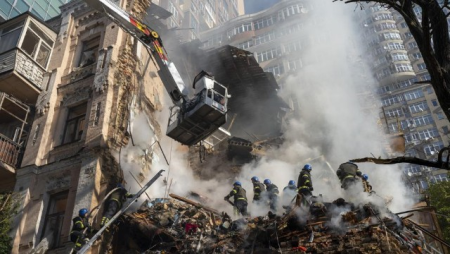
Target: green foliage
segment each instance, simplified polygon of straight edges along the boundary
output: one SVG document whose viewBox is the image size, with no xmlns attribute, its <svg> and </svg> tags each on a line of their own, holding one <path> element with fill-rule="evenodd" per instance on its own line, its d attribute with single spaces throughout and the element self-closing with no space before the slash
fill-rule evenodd
<svg viewBox="0 0 450 254">
<path fill-rule="evenodd" d="M 0 195 L 0 254 L 6 254 L 11 252 L 12 245 L 12 241 L 11 236 L 10 238 L 8 234 L 11 229 L 12 218 L 16 214 L 17 210 L 17 205 L 19 205 L 15 201 L 14 195 L 10 193 L 4 193 Z"/>
<path fill-rule="evenodd" d="M 430 196 L 430 202 L 431 206 L 434 206 L 437 210 L 437 216 L 443 235 L 443 237 L 446 242 L 450 242 L 450 182 L 441 182 L 439 183 L 433 184 L 429 187 L 428 192 Z"/>
</svg>

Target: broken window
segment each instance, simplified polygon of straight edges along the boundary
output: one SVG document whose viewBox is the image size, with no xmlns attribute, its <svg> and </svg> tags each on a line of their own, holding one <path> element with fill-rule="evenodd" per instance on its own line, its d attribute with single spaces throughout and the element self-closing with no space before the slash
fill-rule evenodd
<svg viewBox="0 0 450 254">
<path fill-rule="evenodd" d="M 61 237 L 62 233 L 62 229 L 64 218 L 64 216 L 66 209 L 68 197 L 68 191 L 64 191 L 51 195 L 49 201 L 46 215 L 45 216 L 45 221 L 43 230 L 43 234 L 40 236 L 42 241 L 45 237 L 49 244 L 50 249 L 55 248 L 61 246 L 63 242 Z"/>
<path fill-rule="evenodd" d="M 82 50 L 78 67 L 85 67 L 92 64 L 96 62 L 98 55 L 98 51 L 99 47 L 100 37 L 95 37 L 95 38 L 83 42 Z"/>
<path fill-rule="evenodd" d="M 86 128 L 86 125 L 85 118 L 86 120 L 87 103 L 83 103 L 83 104 L 70 108 L 69 109 L 67 120 L 65 126 L 63 143 L 61 144 L 65 144 L 80 140 Z"/>
<path fill-rule="evenodd" d="M 21 49 L 40 65 L 45 68 L 46 68 L 50 56 L 51 48 L 53 45 L 53 41 L 38 28 L 34 23 L 30 22 L 29 28 L 27 30 L 22 42 Z"/>
</svg>

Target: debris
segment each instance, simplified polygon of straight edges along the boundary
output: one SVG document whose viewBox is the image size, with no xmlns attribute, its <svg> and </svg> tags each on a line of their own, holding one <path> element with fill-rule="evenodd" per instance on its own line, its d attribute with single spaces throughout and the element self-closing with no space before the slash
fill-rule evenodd
<svg viewBox="0 0 450 254">
<path fill-rule="evenodd" d="M 169 199 L 157 199 L 144 203 L 137 212 L 123 215 L 115 233 L 120 240 L 111 253 L 275 253 L 380 253 L 384 252 L 393 253 L 417 253 L 417 250 L 423 248 L 423 235 L 417 234 L 415 225 L 407 221 L 388 211 L 382 212 L 371 204 L 367 204 L 361 207 L 353 207 L 344 212 L 337 214 L 330 211 L 320 217 L 312 215 L 309 210 L 295 207 L 288 213 L 281 216 L 274 214 L 252 218 L 248 217 L 241 218 L 233 221 L 229 215 L 183 197 L 171 193 Z M 323 203 L 329 206 L 333 203 Z"/>
</svg>

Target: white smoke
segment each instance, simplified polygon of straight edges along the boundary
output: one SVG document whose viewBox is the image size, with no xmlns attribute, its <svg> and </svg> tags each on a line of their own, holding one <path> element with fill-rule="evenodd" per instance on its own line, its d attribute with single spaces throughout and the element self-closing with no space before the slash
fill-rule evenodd
<svg viewBox="0 0 450 254">
<path fill-rule="evenodd" d="M 210 198 L 207 205 L 232 214 L 232 207 L 222 200 L 231 191 L 233 180 L 240 180 L 247 191 L 251 215 L 265 215 L 269 209 L 251 203 L 253 195 L 251 177 L 256 175 L 262 180 L 268 178 L 279 187 L 280 193 L 290 180 L 296 180 L 302 165 L 309 162 L 313 167 L 312 176 L 314 187 L 314 195 L 322 194 L 326 203 L 341 197 L 356 204 L 371 202 L 380 206 L 384 205 L 386 197 L 394 197 L 388 207 L 395 212 L 411 207 L 412 201 L 405 198 L 407 191 L 401 180 L 401 170 L 396 166 L 383 166 L 367 163 L 358 164 L 362 172 L 367 174 L 376 194 L 369 196 L 362 192 L 362 187 L 352 192 L 344 192 L 340 187 L 340 183 L 334 172 L 340 164 L 350 159 L 371 156 L 382 156 L 383 138 L 377 126 L 377 115 L 367 114 L 363 109 L 365 99 L 358 92 L 377 86 L 366 63 L 355 20 L 354 6 L 334 3 L 330 1 L 313 1 L 315 8 L 304 15 L 315 25 L 305 25 L 305 29 L 299 32 L 299 38 L 306 38 L 310 43 L 304 43 L 302 54 L 303 67 L 288 77 L 280 92 L 280 96 L 288 100 L 292 94 L 298 99 L 299 118 L 291 119 L 284 133 L 285 142 L 281 148 L 270 151 L 268 156 L 244 166 L 240 174 L 234 179 L 216 179 L 205 181 L 196 178 L 188 164 L 187 149 L 164 135 L 168 114 L 167 109 L 159 114 L 159 122 L 162 128 L 161 146 L 171 166 L 167 166 L 162 154 L 157 147 L 153 145 L 152 171 L 146 176 L 147 180 L 161 169 L 166 170 L 164 176 L 169 187 L 160 180 L 151 187 L 148 192 L 152 198 L 167 196 L 168 192 L 185 195 L 190 191 L 195 191 Z M 135 176 L 140 169 L 143 152 L 156 139 L 152 130 L 144 130 L 143 117 L 137 116 L 133 121 L 132 133 L 136 147 L 128 146 L 122 150 L 122 165 L 123 170 L 133 170 Z M 132 190 L 139 189 L 134 181 L 127 178 L 127 182 L 133 186 Z M 280 205 L 279 213 L 283 212 Z"/>
</svg>

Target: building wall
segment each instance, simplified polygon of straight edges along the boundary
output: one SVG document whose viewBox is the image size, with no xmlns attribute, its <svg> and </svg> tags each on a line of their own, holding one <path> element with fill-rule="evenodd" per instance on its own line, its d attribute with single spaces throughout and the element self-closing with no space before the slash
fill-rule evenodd
<svg viewBox="0 0 450 254">
<path fill-rule="evenodd" d="M 172 13 L 172 17 L 166 20 L 166 24 L 169 29 L 178 29 L 177 32 L 181 41 L 188 41 L 197 39 L 200 33 L 222 24 L 235 17 L 239 16 L 239 11 L 243 12 L 242 8 L 243 8 L 242 0 L 163 0 L 152 1 Z"/>
<path fill-rule="evenodd" d="M 13 253 L 26 253 L 33 248 L 51 249 L 50 253 L 66 253 L 71 246 L 69 239 L 72 218 L 76 216 L 80 208 L 87 208 L 100 215 L 102 211 L 93 209 L 102 202 L 104 195 L 123 179 L 123 173 L 115 157 L 121 147 L 129 143 L 128 127 L 131 109 L 146 114 L 155 133 L 160 134 L 158 123 L 153 114 L 162 108 L 164 87 L 157 74 L 158 69 L 144 47 L 103 15 L 88 8 L 82 0 L 75 0 L 61 7 L 60 28 L 51 59 L 49 70 L 50 80 L 47 91 L 39 97 L 40 102 L 22 163 L 22 168 L 17 171 L 17 183 L 14 190 L 21 195 L 21 210 L 15 221 L 14 228 L 14 246 Z M 144 1 L 135 1 L 134 14 L 141 15 L 150 2 Z M 49 214 L 60 218 L 56 222 Z M 123 8 L 127 1 L 121 1 Z M 94 225 L 98 226 L 100 219 Z M 75 126 L 73 130 L 69 126 Z"/>
</svg>

